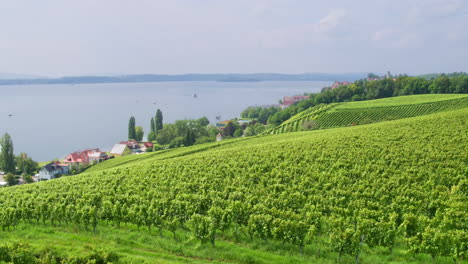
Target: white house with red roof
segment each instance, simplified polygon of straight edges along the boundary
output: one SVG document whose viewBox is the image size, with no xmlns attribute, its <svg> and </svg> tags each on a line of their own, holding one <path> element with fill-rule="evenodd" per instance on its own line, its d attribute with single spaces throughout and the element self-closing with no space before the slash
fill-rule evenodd
<svg viewBox="0 0 468 264">
<path fill-rule="evenodd" d="M 62 162 L 66 164 L 72 165 L 75 166 L 80 166 L 87 165 L 94 162 L 101 162 L 108 159 L 108 157 L 106 153 L 101 151 L 98 147 L 94 149 L 89 149 L 82 151 L 77 151 L 68 155 Z"/>
<path fill-rule="evenodd" d="M 132 152 L 133 153 L 137 153 L 142 152 L 140 144 L 135 140 L 133 138 L 132 140 L 124 141 L 120 142 L 120 144 L 127 145 L 127 146 Z"/>
<path fill-rule="evenodd" d="M 154 148 L 154 144 L 151 142 L 142 142 L 140 145 L 140 150 L 144 152 L 146 152 L 148 148 L 154 149 L 152 148 Z"/>
</svg>

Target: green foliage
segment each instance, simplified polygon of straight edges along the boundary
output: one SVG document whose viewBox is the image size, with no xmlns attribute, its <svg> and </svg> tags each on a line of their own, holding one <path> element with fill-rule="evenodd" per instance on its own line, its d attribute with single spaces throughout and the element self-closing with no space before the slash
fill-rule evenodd
<svg viewBox="0 0 468 264">
<path fill-rule="evenodd" d="M 6 173 L 14 173 L 16 172 L 16 168 L 13 145 L 12 139 L 8 133 L 5 133 L 0 140 L 0 145 L 1 149 L 0 156 L 0 166 L 2 170 Z"/>
<path fill-rule="evenodd" d="M 18 174 L 21 174 L 32 175 L 37 172 L 39 167 L 38 163 L 33 160 L 31 159 L 33 158 L 28 157 L 26 153 L 21 153 L 20 155 L 15 158 L 17 169 Z"/>
<path fill-rule="evenodd" d="M 233 122 L 231 121 L 229 122 L 228 122 L 224 128 L 223 133 L 224 136 L 227 137 L 233 137 L 234 135 L 234 133 L 236 129 Z"/>
<path fill-rule="evenodd" d="M 154 137 L 156 134 L 156 126 L 155 121 L 153 116 L 150 121 L 150 133 L 148 135 L 151 133 L 153 133 Z M 148 140 L 150 141 L 149 137 Z"/>
<path fill-rule="evenodd" d="M 159 109 L 158 108 L 154 119 L 154 131 L 156 135 L 163 129 L 163 115 L 161 110 Z"/>
<path fill-rule="evenodd" d="M 144 134 L 143 128 L 140 126 L 136 126 L 135 129 L 135 134 L 136 138 L 134 139 L 138 142 L 141 142 L 143 140 Z"/>
<path fill-rule="evenodd" d="M 282 110 L 281 109 L 280 107 L 273 106 L 269 107 L 249 107 L 240 113 L 242 118 L 256 119 L 258 123 L 266 124 L 269 118 Z"/>
<path fill-rule="evenodd" d="M 15 174 L 8 172 L 10 173 L 7 173 L 4 177 L 5 181 L 7 182 L 8 186 L 13 186 L 18 184 L 19 183 L 18 176 L 14 175 Z"/>
<path fill-rule="evenodd" d="M 33 183 L 34 181 L 34 180 L 31 175 L 25 174 L 23 174 L 22 178 L 25 183 Z"/>
<path fill-rule="evenodd" d="M 136 133 L 135 122 L 135 118 L 132 116 L 129 121 L 128 128 L 128 138 L 129 140 L 134 139 L 135 141 L 137 137 Z"/>
<path fill-rule="evenodd" d="M 152 131 L 148 134 L 147 139 L 147 140 L 152 142 L 155 141 L 156 141 L 156 135 L 154 131 Z"/>
</svg>

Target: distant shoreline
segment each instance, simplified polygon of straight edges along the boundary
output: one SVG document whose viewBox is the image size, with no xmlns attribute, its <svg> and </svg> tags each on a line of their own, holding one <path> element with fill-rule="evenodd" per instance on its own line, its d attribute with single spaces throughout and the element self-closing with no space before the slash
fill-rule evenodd
<svg viewBox="0 0 468 264">
<path fill-rule="evenodd" d="M 172 75 L 159 75 L 151 74 L 133 75 L 111 76 L 81 76 L 71 77 L 49 78 L 23 79 L 0 79 L 0 85 L 29 85 L 52 84 L 87 84 L 110 83 L 130 83 L 153 82 L 180 82 L 189 81 L 193 82 L 198 81 L 235 82 L 251 82 L 274 81 L 353 81 L 364 78 L 367 74 L 361 73 L 328 74 L 320 73 L 288 74 L 264 73 L 259 73 L 257 74 L 194 74 Z"/>
</svg>

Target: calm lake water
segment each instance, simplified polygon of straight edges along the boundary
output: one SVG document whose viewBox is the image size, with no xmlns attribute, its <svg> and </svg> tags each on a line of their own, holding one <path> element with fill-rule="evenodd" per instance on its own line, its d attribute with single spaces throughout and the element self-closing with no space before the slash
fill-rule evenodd
<svg viewBox="0 0 468 264">
<path fill-rule="evenodd" d="M 12 137 L 16 154 L 24 151 L 37 161 L 45 161 L 57 158 L 62 158 L 71 152 L 93 147 L 99 147 L 104 150 L 109 150 L 115 143 L 126 139 L 129 116 L 135 116 L 137 126 L 143 126 L 146 136 L 149 129 L 151 116 L 154 116 L 157 108 L 162 110 L 165 123 L 171 123 L 176 120 L 198 118 L 206 115 L 214 124 L 216 116 L 221 116 L 222 120 L 237 117 L 247 106 L 276 104 L 284 95 L 300 95 L 306 92 L 318 92 L 322 87 L 330 85 L 330 82 L 293 82 L 170 82 L 105 84 L 0 86 L 1 97 L 0 108 L 0 134 L 8 132 Z"/>
</svg>

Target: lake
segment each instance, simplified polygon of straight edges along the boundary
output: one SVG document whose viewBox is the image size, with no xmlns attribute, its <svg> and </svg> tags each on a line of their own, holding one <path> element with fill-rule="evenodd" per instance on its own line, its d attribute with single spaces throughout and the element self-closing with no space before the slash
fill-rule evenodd
<svg viewBox="0 0 468 264">
<path fill-rule="evenodd" d="M 217 115 L 223 120 L 238 117 L 247 106 L 277 104 L 282 97 L 288 95 L 300 95 L 304 93 L 319 92 L 322 87 L 331 85 L 331 82 L 302 81 L 274 82 L 173 82 L 90 84 L 68 85 L 18 85 L 0 86 L 1 97 L 0 108 L 0 134 L 8 132 L 12 137 L 16 154 L 26 151 L 34 160 L 43 161 L 61 158 L 74 151 L 97 147 L 107 151 L 111 149 L 114 144 L 127 138 L 128 119 L 133 115 L 136 119 L 136 125 L 144 128 L 145 138 L 149 130 L 150 120 L 158 108 L 163 112 L 164 123 L 171 123 L 176 120 L 208 117 L 213 124 Z"/>
</svg>

